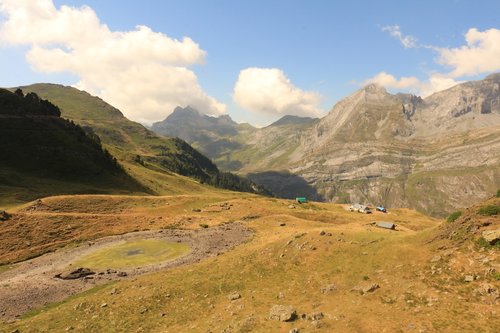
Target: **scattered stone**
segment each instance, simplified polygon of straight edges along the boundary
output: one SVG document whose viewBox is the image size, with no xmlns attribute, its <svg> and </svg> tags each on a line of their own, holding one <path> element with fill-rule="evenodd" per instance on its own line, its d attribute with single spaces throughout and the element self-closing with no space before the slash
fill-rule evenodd
<svg viewBox="0 0 500 333">
<path fill-rule="evenodd" d="M 60 273 L 55 275 L 54 277 L 57 278 L 65 280 L 72 280 L 87 277 L 96 273 L 94 272 L 88 268 L 78 268 L 78 269 L 68 272 Z"/>
<path fill-rule="evenodd" d="M 500 241 L 500 229 L 496 229 L 498 230 L 493 230 L 483 231 L 482 236 L 489 244 L 493 245 Z"/>
<path fill-rule="evenodd" d="M 295 320 L 297 315 L 295 310 L 292 306 L 282 305 L 275 305 L 271 308 L 269 318 L 271 320 L 278 320 L 284 322 L 292 321 Z"/>
<path fill-rule="evenodd" d="M 474 280 L 474 275 L 467 275 L 464 277 L 464 281 L 467 282 L 473 282 Z"/>
<path fill-rule="evenodd" d="M 102 303 L 101 306 L 101 308 L 104 308 L 108 306 L 107 303 Z"/>
<path fill-rule="evenodd" d="M 125 272 L 121 271 L 117 273 L 117 276 L 120 277 L 126 277 L 128 274 Z"/>
<path fill-rule="evenodd" d="M 431 260 L 431 263 L 435 263 L 440 261 L 441 260 L 441 256 L 439 255 L 434 256 Z"/>
<path fill-rule="evenodd" d="M 324 318 L 324 314 L 321 312 L 314 312 L 316 313 L 311 313 L 308 317 L 309 320 L 317 321 L 320 320 Z"/>
<path fill-rule="evenodd" d="M 241 298 L 241 296 L 238 292 L 234 292 L 232 293 L 228 296 L 228 299 L 231 301 L 233 301 Z"/>
<path fill-rule="evenodd" d="M 12 216 L 6 212 L 7 211 L 1 210 L 0 211 L 0 221 L 6 221 Z"/>
<path fill-rule="evenodd" d="M 293 209 L 297 208 L 293 205 L 289 205 L 288 208 Z"/>
<path fill-rule="evenodd" d="M 201 209 L 197 209 L 196 208 L 192 209 L 192 212 L 201 212 Z"/>
<path fill-rule="evenodd" d="M 334 284 L 330 284 L 320 289 L 321 293 L 324 294 L 330 294 L 336 291 L 337 289 L 335 285 Z"/>
<path fill-rule="evenodd" d="M 289 333 L 299 333 L 299 329 L 297 328 L 293 328 L 289 330 Z"/>
<path fill-rule="evenodd" d="M 374 292 L 377 289 L 381 287 L 376 283 L 369 283 L 367 284 L 362 284 L 355 287 L 350 291 L 353 291 L 358 292 L 363 295 Z"/>
<path fill-rule="evenodd" d="M 279 226 L 281 227 L 286 226 L 286 223 L 280 223 Z"/>
<path fill-rule="evenodd" d="M 117 293 L 117 289 L 115 288 L 113 288 L 110 293 L 111 295 L 115 295 Z"/>
<path fill-rule="evenodd" d="M 474 290 L 475 293 L 480 295 L 483 296 L 487 296 L 491 295 L 495 297 L 495 299 L 499 298 L 500 296 L 498 290 L 494 287 L 496 286 L 486 283 L 482 283 L 478 288 Z"/>
<path fill-rule="evenodd" d="M 389 304 L 394 304 L 396 301 L 397 300 L 393 298 L 388 296 L 382 296 L 381 299 L 382 303 Z"/>
<path fill-rule="evenodd" d="M 323 229 L 319 234 L 321 236 L 327 235 L 326 234 L 326 233 Z"/>
<path fill-rule="evenodd" d="M 285 295 L 281 292 L 279 292 L 277 296 L 277 299 L 281 299 L 285 298 Z"/>
</svg>

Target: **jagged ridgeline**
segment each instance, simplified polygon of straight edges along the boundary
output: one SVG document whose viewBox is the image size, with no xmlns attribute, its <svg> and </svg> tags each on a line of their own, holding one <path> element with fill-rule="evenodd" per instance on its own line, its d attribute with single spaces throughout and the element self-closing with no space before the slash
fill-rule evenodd
<svg viewBox="0 0 500 333">
<path fill-rule="evenodd" d="M 58 107 L 34 93 L 24 94 L 19 88 L 15 93 L 0 88 L 0 194 L 18 195 L 28 200 L 42 194 L 85 192 L 102 192 L 106 189 L 144 191 L 142 187 L 129 176 L 124 171 L 111 154 L 102 147 L 99 137 L 94 134 L 86 133 L 84 129 L 73 122 L 60 117 L 61 113 Z M 75 184 L 69 187 L 68 183 Z"/>
</svg>

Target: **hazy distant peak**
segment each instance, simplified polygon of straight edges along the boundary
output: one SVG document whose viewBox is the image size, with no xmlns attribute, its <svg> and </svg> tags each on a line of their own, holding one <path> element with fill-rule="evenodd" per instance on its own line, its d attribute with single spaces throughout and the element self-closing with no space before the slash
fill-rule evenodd
<svg viewBox="0 0 500 333">
<path fill-rule="evenodd" d="M 500 83 L 500 72 L 498 73 L 494 73 L 487 76 L 486 76 L 484 80 L 493 81 L 499 81 Z"/>
<path fill-rule="evenodd" d="M 370 93 L 380 93 L 387 94 L 387 93 L 386 89 L 382 86 L 376 83 L 370 83 L 362 88 L 361 90 Z"/>
<path fill-rule="evenodd" d="M 306 124 L 311 123 L 317 120 L 318 118 L 305 117 L 290 115 L 286 115 L 274 122 L 270 125 L 268 126 L 280 126 L 284 125 L 301 124 Z"/>
</svg>

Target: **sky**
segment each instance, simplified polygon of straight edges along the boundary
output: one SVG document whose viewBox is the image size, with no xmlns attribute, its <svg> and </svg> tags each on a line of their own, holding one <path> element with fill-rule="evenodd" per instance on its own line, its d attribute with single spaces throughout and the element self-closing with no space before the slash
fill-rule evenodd
<svg viewBox="0 0 500 333">
<path fill-rule="evenodd" d="M 138 1 L 88 0 L 0 0 L 0 87 L 9 87 L 45 82 L 71 85 L 100 97 L 118 108 L 130 119 L 149 125 L 168 116 L 176 106 L 191 106 L 208 115 L 229 114 L 236 122 L 248 122 L 257 126 L 265 126 L 285 115 L 322 117 L 341 99 L 368 83 L 379 83 L 391 92 L 410 92 L 424 97 L 464 81 L 480 79 L 491 73 L 500 71 L 500 1 L 428 0 L 415 1 L 253 0 L 144 0 Z"/>
</svg>

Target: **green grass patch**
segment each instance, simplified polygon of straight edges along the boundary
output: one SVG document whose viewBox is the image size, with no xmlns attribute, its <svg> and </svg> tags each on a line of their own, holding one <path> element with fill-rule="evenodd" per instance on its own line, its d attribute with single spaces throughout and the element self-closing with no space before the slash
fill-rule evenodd
<svg viewBox="0 0 500 333">
<path fill-rule="evenodd" d="M 451 214 L 447 217 L 447 222 L 450 223 L 451 223 L 457 220 L 462 214 L 462 212 L 461 211 L 457 211 Z"/>
<path fill-rule="evenodd" d="M 482 237 L 480 237 L 475 242 L 477 247 L 482 248 L 491 249 L 493 248 L 500 249 L 500 242 L 498 242 L 493 245 L 491 244 L 486 240 Z"/>
<path fill-rule="evenodd" d="M 2 273 L 10 269 L 12 267 L 9 265 L 0 265 L 0 273 Z"/>
<path fill-rule="evenodd" d="M 496 197 L 500 197 L 500 188 L 498 191 L 497 189 Z"/>
<path fill-rule="evenodd" d="M 483 207 L 482 207 L 478 210 L 478 214 L 485 216 L 491 216 L 500 214 L 500 206 L 496 205 L 488 205 Z"/>
<path fill-rule="evenodd" d="M 73 266 L 82 267 L 87 267 L 93 269 L 103 269 L 112 268 L 116 269 L 141 266 L 168 261 L 175 259 L 190 252 L 190 248 L 186 244 L 168 242 L 160 240 L 150 239 L 129 241 L 101 249 L 81 258 L 73 263 Z"/>
</svg>

